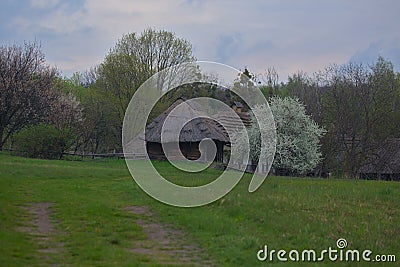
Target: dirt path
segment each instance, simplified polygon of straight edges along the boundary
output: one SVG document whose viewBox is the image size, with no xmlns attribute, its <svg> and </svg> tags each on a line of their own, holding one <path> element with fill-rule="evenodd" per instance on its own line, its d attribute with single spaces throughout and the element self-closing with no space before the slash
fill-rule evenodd
<svg viewBox="0 0 400 267">
<path fill-rule="evenodd" d="M 32 219 L 29 225 L 24 227 L 20 227 L 19 230 L 26 233 L 30 234 L 39 245 L 38 256 L 47 264 L 51 266 L 57 266 L 57 264 L 51 261 L 51 254 L 56 254 L 61 252 L 63 248 L 63 244 L 58 242 L 54 241 L 54 235 L 57 233 L 52 222 L 50 217 L 51 213 L 51 208 L 53 204 L 46 202 L 41 202 L 39 203 L 32 203 L 27 206 L 23 207 L 26 211 L 28 211 Z"/>
<path fill-rule="evenodd" d="M 186 235 L 183 231 L 177 229 L 170 225 L 163 224 L 157 220 L 153 214 L 144 206 L 128 206 L 124 210 L 134 214 L 141 218 L 136 221 L 137 224 L 141 226 L 146 234 L 147 238 L 146 240 L 137 240 L 129 250 L 134 253 L 145 255 L 152 259 L 156 259 L 157 263 L 168 265 L 203 266 L 214 266 L 215 264 L 209 259 L 207 257 L 204 251 L 198 246 L 188 241 Z"/>
</svg>

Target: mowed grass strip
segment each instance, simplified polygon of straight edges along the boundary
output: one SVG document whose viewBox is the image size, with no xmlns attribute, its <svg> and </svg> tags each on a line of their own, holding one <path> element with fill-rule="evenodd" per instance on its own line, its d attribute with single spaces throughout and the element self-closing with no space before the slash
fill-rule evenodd
<svg viewBox="0 0 400 267">
<path fill-rule="evenodd" d="M 49 255 L 50 259 L 45 262 L 57 262 L 62 266 L 160 266 L 157 259 L 129 252 L 135 240 L 146 240 L 146 234 L 136 222 L 141 216 L 124 211 L 125 207 L 134 205 L 147 206 L 159 221 L 172 225 L 188 234 L 187 238 L 194 242 L 206 252 L 218 266 L 264 266 L 272 263 L 258 262 L 256 252 L 266 244 L 271 249 L 299 250 L 306 249 L 324 250 L 329 247 L 336 248 L 336 240 L 343 237 L 347 240 L 349 249 L 370 249 L 376 254 L 395 254 L 400 261 L 400 183 L 393 182 L 275 177 L 269 177 L 258 191 L 250 194 L 247 190 L 251 176 L 247 174 L 233 191 L 213 204 L 196 208 L 178 208 L 165 205 L 149 197 L 133 181 L 123 160 L 75 161 L 51 161 L 19 158 L 0 152 L 0 266 L 41 266 L 45 263 L 38 253 L 40 246 L 33 237 L 17 229 L 29 225 L 31 218 L 23 207 L 33 203 L 46 202 L 53 203 L 51 216 L 58 234 L 54 238 L 63 245 L 62 253 Z M 177 170 L 166 162 L 154 162 L 158 170 L 171 181 L 187 186 L 203 184 L 216 178 L 221 171 L 212 170 L 190 175 Z M 326 261 L 328 265 L 347 267 L 348 263 L 333 263 Z M 280 263 L 275 259 L 274 264 L 286 265 L 290 263 Z M 359 266 L 366 265 L 360 261 Z M 309 266 L 309 262 L 302 265 Z"/>
</svg>

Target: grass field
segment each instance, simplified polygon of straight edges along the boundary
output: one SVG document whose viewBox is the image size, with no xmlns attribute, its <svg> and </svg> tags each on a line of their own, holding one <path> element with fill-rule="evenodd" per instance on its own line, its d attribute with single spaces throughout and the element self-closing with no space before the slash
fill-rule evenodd
<svg viewBox="0 0 400 267">
<path fill-rule="evenodd" d="M 209 205 L 196 208 L 177 208 L 160 203 L 146 195 L 132 180 L 123 160 L 91 161 L 51 161 L 19 158 L 0 152 L 0 266 L 161 266 L 167 263 L 155 255 L 131 249 L 134 245 L 145 246 L 148 235 L 143 217 L 150 216 L 161 225 L 170 225 L 178 231 L 165 232 L 170 235 L 185 233 L 185 241 L 195 245 L 192 250 L 201 252 L 200 257 L 213 266 L 266 266 L 272 262 L 258 262 L 256 254 L 265 244 L 271 249 L 299 250 L 312 249 L 320 251 L 329 247 L 336 248 L 336 239 L 345 238 L 348 243 L 348 249 L 371 250 L 374 254 L 394 254 L 399 264 L 400 257 L 400 183 L 393 182 L 275 177 L 269 177 L 256 193 L 247 193 L 250 176 L 245 175 L 237 187 L 225 197 Z M 191 185 L 210 181 L 220 174 L 218 170 L 208 170 L 199 174 L 185 174 L 176 170 L 166 162 L 154 162 L 159 171 L 177 184 Z M 36 203 L 50 203 L 48 215 L 54 228 L 46 234 L 36 229 L 33 208 Z M 325 264 L 336 266 L 366 266 L 365 262 L 331 262 L 326 259 Z M 140 207 L 145 210 L 142 214 L 127 212 L 127 207 Z M 395 266 L 396 263 L 370 263 L 371 266 Z M 279 266 L 294 265 L 276 261 L 271 263 Z M 168 263 L 179 265 L 179 258 Z M 305 267 L 313 264 L 299 262 Z M 190 260 L 182 264 L 191 265 Z"/>
</svg>

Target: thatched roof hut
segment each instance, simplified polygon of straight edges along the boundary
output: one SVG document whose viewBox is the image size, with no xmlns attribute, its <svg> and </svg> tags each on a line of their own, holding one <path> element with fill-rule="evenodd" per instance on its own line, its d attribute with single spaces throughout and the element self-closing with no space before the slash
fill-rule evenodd
<svg viewBox="0 0 400 267">
<path fill-rule="evenodd" d="M 206 114 L 202 106 L 193 102 L 188 102 L 183 98 L 178 98 L 169 108 L 160 115 L 150 124 L 146 127 L 145 136 L 146 146 L 150 159 L 164 159 L 166 158 L 162 148 L 161 141 L 168 147 L 168 143 L 176 143 L 177 139 L 174 134 L 181 127 L 182 129 L 179 134 L 179 147 L 182 154 L 188 159 L 194 160 L 199 158 L 201 154 L 199 148 L 200 141 L 207 138 L 211 139 L 215 142 L 217 149 L 217 153 L 214 161 L 223 162 L 223 147 L 230 141 L 227 133 L 222 125 L 215 121 L 204 117 Z M 169 115 L 169 121 L 165 125 L 164 123 Z M 176 158 L 179 159 L 179 154 L 176 150 Z M 182 105 L 176 110 L 172 112 L 178 105 Z M 163 140 L 161 140 L 161 133 L 163 136 Z"/>
</svg>

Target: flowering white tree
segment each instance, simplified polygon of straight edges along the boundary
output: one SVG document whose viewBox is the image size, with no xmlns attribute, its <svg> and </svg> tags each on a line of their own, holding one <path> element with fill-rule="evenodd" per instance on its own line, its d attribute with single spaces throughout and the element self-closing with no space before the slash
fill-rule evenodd
<svg viewBox="0 0 400 267">
<path fill-rule="evenodd" d="M 275 126 L 272 114 L 268 110 L 268 106 L 264 105 L 257 105 L 252 109 L 253 113 L 260 114 L 258 121 L 252 113 L 251 115 L 252 127 L 243 131 L 239 132 L 233 137 L 235 146 L 235 152 L 232 159 L 236 161 L 245 163 L 246 159 L 246 153 L 247 149 L 250 162 L 258 162 L 262 158 L 263 158 L 262 163 L 265 164 L 267 162 L 271 163 L 274 156 L 277 136 L 276 135 Z M 262 150 L 262 138 L 266 141 Z M 260 124 L 263 130 L 260 132 Z M 260 157 L 262 152 L 263 157 Z"/>
<path fill-rule="evenodd" d="M 269 102 L 270 108 L 274 117 L 276 129 L 276 150 L 273 165 L 274 168 L 282 168 L 290 170 L 297 173 L 304 173 L 315 168 L 321 159 L 320 145 L 319 140 L 326 131 L 319 126 L 312 119 L 306 112 L 305 106 L 297 99 L 287 97 L 283 98 L 279 97 L 272 97 Z M 269 128 L 260 129 L 259 125 L 253 115 L 252 119 L 253 123 L 251 128 L 247 130 L 249 141 L 250 157 L 255 163 L 264 149 L 261 148 L 261 135 L 266 132 L 270 132 Z M 245 142 L 245 135 L 242 133 L 235 137 L 239 147 Z M 253 113 L 257 108 L 259 112 L 268 108 L 264 105 L 253 107 Z M 267 127 L 272 127 L 268 124 L 263 124 Z M 269 148 L 263 152 L 268 153 Z"/>
<path fill-rule="evenodd" d="M 270 101 L 270 107 L 274 117 L 277 133 L 277 144 L 274 165 L 277 168 L 282 168 L 289 169 L 296 172 L 301 173 L 311 170 L 317 166 L 321 159 L 320 144 L 320 139 L 325 132 L 325 130 L 316 123 L 306 112 L 305 106 L 297 99 L 288 97 L 284 98 L 274 97 Z"/>
</svg>

